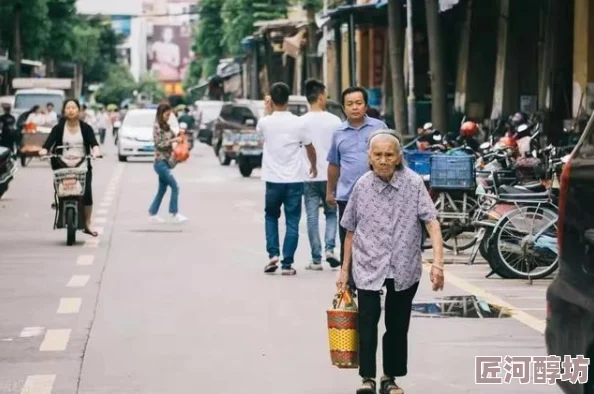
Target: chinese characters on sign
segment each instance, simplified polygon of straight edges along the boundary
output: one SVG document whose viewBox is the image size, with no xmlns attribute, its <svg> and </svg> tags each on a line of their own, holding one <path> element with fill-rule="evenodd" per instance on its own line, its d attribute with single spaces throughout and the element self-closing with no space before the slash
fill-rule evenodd
<svg viewBox="0 0 594 394">
<path fill-rule="evenodd" d="M 588 380 L 588 367 L 591 360 L 580 355 L 576 357 L 564 356 L 562 360 L 560 356 L 551 355 L 551 356 L 479 356 L 475 357 L 475 384 L 509 384 L 514 381 L 524 384 L 556 384 L 558 380 L 572 383 L 585 384 Z"/>
</svg>

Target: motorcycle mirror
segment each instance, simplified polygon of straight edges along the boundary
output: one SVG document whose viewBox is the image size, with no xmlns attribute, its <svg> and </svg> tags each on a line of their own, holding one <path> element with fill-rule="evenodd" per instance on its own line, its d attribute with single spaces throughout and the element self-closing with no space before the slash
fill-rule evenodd
<svg viewBox="0 0 594 394">
<path fill-rule="evenodd" d="M 536 150 L 534 150 L 532 151 L 532 155 L 534 158 L 538 158 L 538 154 Z"/>
<path fill-rule="evenodd" d="M 570 155 L 566 155 L 562 157 L 561 160 L 563 164 L 565 164 L 569 161 Z"/>
<path fill-rule="evenodd" d="M 442 140 L 442 136 L 440 135 L 435 135 L 434 137 L 433 135 L 433 140 L 437 141 L 441 141 Z"/>
<path fill-rule="evenodd" d="M 491 144 L 489 142 L 485 142 L 480 145 L 480 149 L 485 150 L 490 148 Z"/>
<path fill-rule="evenodd" d="M 528 129 L 528 125 L 524 124 L 523 124 L 519 126 L 517 130 L 519 131 L 517 132 L 523 132 L 527 130 Z"/>
</svg>

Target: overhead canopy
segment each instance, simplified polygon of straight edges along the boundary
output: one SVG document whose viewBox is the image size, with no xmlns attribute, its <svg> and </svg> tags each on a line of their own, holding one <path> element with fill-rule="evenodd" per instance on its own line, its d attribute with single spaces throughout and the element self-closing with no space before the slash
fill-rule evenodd
<svg viewBox="0 0 594 394">
<path fill-rule="evenodd" d="M 368 3 L 364 4 L 342 5 L 334 9 L 329 10 L 325 13 L 322 13 L 318 21 L 318 26 L 320 23 L 324 24 L 330 21 L 341 23 L 348 23 L 351 13 L 354 17 L 354 21 L 355 25 L 374 25 L 378 26 L 387 25 L 387 13 L 381 8 L 380 3 L 383 0 L 370 0 Z"/>
</svg>

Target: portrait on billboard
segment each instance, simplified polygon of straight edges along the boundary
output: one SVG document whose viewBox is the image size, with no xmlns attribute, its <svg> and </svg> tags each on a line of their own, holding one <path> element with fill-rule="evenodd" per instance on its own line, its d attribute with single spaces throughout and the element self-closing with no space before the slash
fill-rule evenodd
<svg viewBox="0 0 594 394">
<path fill-rule="evenodd" d="M 181 49 L 178 40 L 180 31 L 179 26 L 154 26 L 153 35 L 154 33 L 154 42 L 151 44 L 149 52 L 150 69 L 157 75 L 159 80 L 164 81 L 177 81 L 181 79 Z"/>
</svg>

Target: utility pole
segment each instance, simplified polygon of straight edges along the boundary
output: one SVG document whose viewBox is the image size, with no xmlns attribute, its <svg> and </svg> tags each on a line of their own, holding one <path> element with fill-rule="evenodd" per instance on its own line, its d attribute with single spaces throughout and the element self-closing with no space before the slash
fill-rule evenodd
<svg viewBox="0 0 594 394">
<path fill-rule="evenodd" d="M 14 6 L 14 15 L 13 19 L 14 27 L 13 52 L 14 68 L 14 76 L 19 79 L 21 72 L 22 55 L 21 32 L 21 23 L 22 5 L 18 1 Z"/>
<path fill-rule="evenodd" d="M 408 106 L 408 135 L 414 135 L 416 131 L 416 108 L 415 85 L 414 55 L 413 24 L 413 15 L 412 0 L 407 0 L 406 8 L 407 12 L 407 22 L 406 35 L 408 51 L 407 55 L 408 65 L 408 100 L 407 98 Z"/>
<path fill-rule="evenodd" d="M 442 35 L 439 16 L 439 4 L 438 0 L 425 0 L 426 8 L 427 26 L 428 34 L 431 82 L 432 112 L 432 122 L 437 129 L 442 132 L 447 132 L 447 121 L 445 76 L 442 52 L 443 48 L 441 39 Z"/>
<path fill-rule="evenodd" d="M 354 10 L 351 8 L 349 16 L 349 26 L 348 30 L 349 34 L 349 66 L 350 86 L 356 86 L 356 62 L 355 33 Z M 355 0 L 350 0 L 350 4 L 354 9 Z"/>
</svg>

